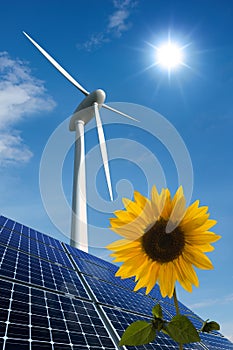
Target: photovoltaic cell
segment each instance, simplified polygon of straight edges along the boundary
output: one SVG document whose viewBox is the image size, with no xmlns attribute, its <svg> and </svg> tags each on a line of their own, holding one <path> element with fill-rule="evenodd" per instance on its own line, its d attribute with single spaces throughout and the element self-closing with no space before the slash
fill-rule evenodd
<svg viewBox="0 0 233 350">
<path fill-rule="evenodd" d="M 0 246 L 0 275 L 16 280 L 27 283 L 40 286 L 46 288 L 65 293 L 68 293 L 83 297 L 88 298 L 80 280 L 74 270 L 70 270 L 56 265 L 44 260 L 36 258 L 32 256 L 10 248 L 2 246 Z"/>
<path fill-rule="evenodd" d="M 33 288 L 10 282 L 0 281 L 1 304 L 0 305 L 0 333 L 2 349 L 11 350 L 16 350 L 20 349 L 25 350 L 52 349 L 50 350 L 80 349 L 113 350 L 115 347 L 99 316 L 93 303 L 78 299 L 65 297 Z"/>
<path fill-rule="evenodd" d="M 64 251 L 58 250 L 51 247 L 34 239 L 29 239 L 25 236 L 14 231 L 10 231 L 10 230 L 0 226 L 0 244 L 5 245 L 10 247 L 27 253 L 59 264 L 66 267 L 71 268 L 73 267 Z"/>
<path fill-rule="evenodd" d="M 135 285 L 133 279 L 121 279 L 114 276 L 118 267 L 95 256 L 88 254 L 30 228 L 5 217 L 1 216 L 0 221 L 0 348 L 4 350 L 35 350 L 39 349 L 60 350 L 105 350 L 118 349 L 117 343 L 126 327 L 134 321 L 141 319 L 150 321 L 152 307 L 159 301 L 163 311 L 164 318 L 168 320 L 176 314 L 172 299 L 162 298 L 157 284 L 147 297 L 143 288 L 138 292 L 132 292 Z M 233 350 L 233 344 L 217 332 L 209 334 L 201 334 L 202 343 L 184 345 L 184 350 Z M 167 336 L 160 331 L 154 342 L 146 345 L 133 347 L 127 345 L 127 349 L 171 350 L 180 348 Z M 197 328 L 201 328 L 202 320 L 183 304 L 179 303 L 181 314 L 188 314 L 191 320 Z"/>
<path fill-rule="evenodd" d="M 81 258 L 95 264 L 104 268 L 112 270 L 115 272 L 117 271 L 118 267 L 115 265 L 111 263 L 101 259 L 97 257 L 80 250 L 76 248 L 70 246 L 66 244 L 66 246 L 70 254 L 74 257 Z"/>
<path fill-rule="evenodd" d="M 60 241 L 57 240 L 51 237 L 46 235 L 26 226 L 16 222 L 3 216 L 0 216 L 0 227 L 2 226 L 3 227 L 26 236 L 29 238 L 37 240 L 47 245 L 52 247 L 63 251 L 63 247 Z"/>
<path fill-rule="evenodd" d="M 156 302 L 152 299 L 147 297 L 119 287 L 117 285 L 113 285 L 97 279 L 85 276 L 85 279 L 88 283 L 96 298 L 99 302 L 104 304 L 113 306 L 140 313 L 146 315 L 150 316 L 152 315 L 151 311 Z M 164 318 L 169 319 L 170 315 L 163 309 L 164 313 Z M 163 308 L 162 304 L 161 307 Z"/>
<path fill-rule="evenodd" d="M 218 349 L 225 350 L 233 350 L 233 344 L 227 339 L 222 336 L 213 334 L 201 333 L 200 335 L 202 342 L 203 343 L 204 343 L 207 349 L 212 350 L 220 350 Z"/>
<path fill-rule="evenodd" d="M 118 285 L 124 288 L 128 289 L 133 290 L 135 286 L 135 284 L 132 279 L 122 279 L 118 277 L 115 277 L 115 272 L 113 269 L 109 269 L 103 268 L 104 267 L 98 265 L 92 261 L 88 261 L 80 258 L 74 257 L 74 259 L 78 267 L 79 271 L 85 274 L 96 277 L 100 279 L 116 285 Z"/>
</svg>

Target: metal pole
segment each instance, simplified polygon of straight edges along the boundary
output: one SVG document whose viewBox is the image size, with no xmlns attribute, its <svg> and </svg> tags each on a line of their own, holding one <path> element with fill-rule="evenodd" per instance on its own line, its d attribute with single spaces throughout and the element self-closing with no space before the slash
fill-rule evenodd
<svg viewBox="0 0 233 350">
<path fill-rule="evenodd" d="M 74 166 L 73 188 L 72 207 L 71 237 L 70 241 L 70 245 L 86 252 L 88 252 L 88 244 L 87 221 L 86 191 L 86 184 L 85 161 L 85 154 L 84 131 L 84 121 L 80 120 L 76 120 L 75 123 L 76 138 L 75 143 Z"/>
</svg>

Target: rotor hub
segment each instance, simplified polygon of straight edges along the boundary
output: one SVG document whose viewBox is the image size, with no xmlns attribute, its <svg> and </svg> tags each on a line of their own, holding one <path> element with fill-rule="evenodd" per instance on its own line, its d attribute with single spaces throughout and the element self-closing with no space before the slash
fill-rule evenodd
<svg viewBox="0 0 233 350">
<path fill-rule="evenodd" d="M 75 131 L 75 122 L 79 120 L 83 121 L 84 123 L 85 124 L 89 122 L 94 116 L 94 103 L 97 103 L 99 109 L 101 108 L 105 100 L 106 96 L 105 92 L 101 89 L 97 89 L 89 94 L 78 106 L 74 112 L 71 118 L 69 127 L 70 131 Z"/>
</svg>

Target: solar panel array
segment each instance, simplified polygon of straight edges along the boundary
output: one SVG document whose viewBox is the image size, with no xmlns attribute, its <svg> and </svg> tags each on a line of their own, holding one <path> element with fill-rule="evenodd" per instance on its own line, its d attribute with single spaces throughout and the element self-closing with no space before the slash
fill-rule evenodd
<svg viewBox="0 0 233 350">
<path fill-rule="evenodd" d="M 47 350 L 75 350 L 82 349 L 105 350 L 120 349 L 118 343 L 121 336 L 128 325 L 137 320 L 149 320 L 151 316 L 151 308 L 159 301 L 162 307 L 164 316 L 168 321 L 174 316 L 175 310 L 172 301 L 168 298 L 163 299 L 157 286 L 146 297 L 143 290 L 136 292 L 132 292 L 135 282 L 131 279 L 122 280 L 115 276 L 116 266 L 95 256 L 86 253 L 30 228 L 0 215 L 0 348 L 4 350 L 34 350 L 38 349 Z M 198 350 L 229 350 L 233 349 L 233 344 L 217 332 L 210 334 L 201 334 L 201 343 L 186 344 L 183 349 Z M 154 349 L 159 350 L 178 349 L 177 345 L 167 336 L 160 332 L 153 343 L 136 347 L 132 346 L 122 347 L 126 349 Z M 195 326 L 200 328 L 202 320 L 180 302 L 180 309 L 182 313 L 188 314 Z"/>
</svg>

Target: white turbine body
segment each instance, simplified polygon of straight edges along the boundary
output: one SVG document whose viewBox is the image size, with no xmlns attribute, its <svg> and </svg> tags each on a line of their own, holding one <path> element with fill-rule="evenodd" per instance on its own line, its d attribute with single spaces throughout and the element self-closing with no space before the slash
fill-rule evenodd
<svg viewBox="0 0 233 350">
<path fill-rule="evenodd" d="M 72 210 L 71 233 L 70 244 L 84 251 L 88 252 L 87 212 L 86 197 L 86 182 L 85 159 L 85 125 L 95 116 L 100 147 L 105 173 L 110 199 L 113 200 L 112 188 L 108 160 L 105 138 L 99 111 L 101 107 L 108 109 L 130 119 L 137 121 L 136 119 L 105 104 L 105 92 L 99 89 L 90 93 L 81 85 L 56 61 L 37 43 L 27 34 L 23 32 L 25 35 L 32 43 L 49 61 L 55 68 L 86 96 L 84 100 L 79 105 L 73 114 L 71 118 L 69 127 L 70 131 L 75 131 L 74 171 L 73 182 Z"/>
<path fill-rule="evenodd" d="M 85 134 L 84 127 L 96 114 L 95 108 L 99 108 L 103 103 L 105 99 L 105 94 L 103 90 L 96 90 L 87 96 L 79 105 L 71 118 L 69 127 L 70 131 L 76 131 L 75 140 L 74 163 L 73 188 L 72 207 L 71 235 L 70 244 L 75 247 L 84 251 L 88 252 L 88 243 L 87 220 L 86 186 L 85 151 L 85 140 L 84 136 Z M 110 182 L 110 196 L 112 200 L 112 194 L 111 179 Z M 109 168 L 108 170 L 108 176 L 110 180 Z M 97 126 L 98 128 L 98 121 Z M 106 157 L 107 159 L 107 152 Z"/>
</svg>

